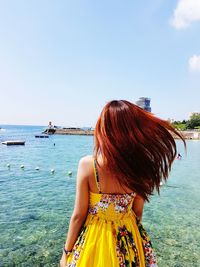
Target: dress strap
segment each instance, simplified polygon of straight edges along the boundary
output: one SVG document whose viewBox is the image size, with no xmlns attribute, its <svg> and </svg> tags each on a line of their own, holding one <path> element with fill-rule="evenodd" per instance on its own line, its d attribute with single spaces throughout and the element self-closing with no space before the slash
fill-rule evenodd
<svg viewBox="0 0 200 267">
<path fill-rule="evenodd" d="M 101 193 L 100 185 L 98 172 L 97 169 L 96 165 L 96 161 L 97 160 L 93 159 L 93 164 L 95 179 L 96 183 L 99 193 Z"/>
</svg>

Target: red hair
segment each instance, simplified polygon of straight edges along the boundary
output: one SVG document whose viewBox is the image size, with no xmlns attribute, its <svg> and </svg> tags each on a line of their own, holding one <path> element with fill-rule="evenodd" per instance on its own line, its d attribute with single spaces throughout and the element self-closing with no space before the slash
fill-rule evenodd
<svg viewBox="0 0 200 267">
<path fill-rule="evenodd" d="M 106 104 L 101 113 L 95 128 L 95 140 L 94 155 L 96 159 L 100 153 L 102 157 L 104 166 L 112 173 L 116 176 L 120 184 L 127 187 L 135 192 L 148 201 L 155 188 L 159 192 L 160 183 L 162 179 L 166 180 L 177 152 L 176 145 L 174 138 L 174 134 L 183 140 L 185 146 L 185 142 L 181 134 L 175 130 L 169 122 L 155 117 L 152 113 L 148 112 L 133 104 L 125 100 L 113 100 Z"/>
</svg>

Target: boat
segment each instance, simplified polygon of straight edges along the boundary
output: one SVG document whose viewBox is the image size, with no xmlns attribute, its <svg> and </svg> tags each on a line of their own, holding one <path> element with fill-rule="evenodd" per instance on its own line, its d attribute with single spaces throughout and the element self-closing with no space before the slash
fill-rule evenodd
<svg viewBox="0 0 200 267">
<path fill-rule="evenodd" d="M 41 135 L 35 135 L 35 138 L 49 138 L 49 135 L 43 134 Z"/>
<path fill-rule="evenodd" d="M 3 141 L 2 144 L 10 146 L 8 145 L 25 145 L 25 141 L 21 140 L 9 140 L 7 141 Z"/>
</svg>

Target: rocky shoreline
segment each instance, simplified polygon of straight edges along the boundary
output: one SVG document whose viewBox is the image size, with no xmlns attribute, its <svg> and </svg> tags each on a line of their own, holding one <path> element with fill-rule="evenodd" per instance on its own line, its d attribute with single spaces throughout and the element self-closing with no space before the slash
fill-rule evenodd
<svg viewBox="0 0 200 267">
<path fill-rule="evenodd" d="M 196 130 L 186 130 L 184 131 L 179 131 L 186 141 L 187 140 L 200 140 L 200 131 Z M 180 139 L 176 136 L 174 136 L 175 139 Z"/>
<path fill-rule="evenodd" d="M 49 128 L 51 129 L 46 129 L 43 133 L 47 134 L 51 134 L 66 135 L 94 135 L 94 130 L 86 130 L 79 128 L 55 128 L 57 129 L 53 128 Z"/>
<path fill-rule="evenodd" d="M 94 130 L 90 129 L 85 130 L 80 128 L 49 128 L 51 129 L 47 129 L 43 132 L 46 134 L 50 134 L 67 135 L 85 135 L 90 136 L 94 135 Z M 190 130 L 186 130 L 188 131 L 180 131 L 180 132 L 185 139 L 188 140 L 200 140 L 200 131 Z M 174 136 L 175 139 L 180 139 L 176 136 Z"/>
</svg>

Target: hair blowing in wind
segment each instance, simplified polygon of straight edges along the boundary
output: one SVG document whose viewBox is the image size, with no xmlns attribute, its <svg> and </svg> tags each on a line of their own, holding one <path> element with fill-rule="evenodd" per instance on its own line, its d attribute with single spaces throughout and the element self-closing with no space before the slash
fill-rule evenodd
<svg viewBox="0 0 200 267">
<path fill-rule="evenodd" d="M 160 183 L 162 179 L 166 180 L 177 153 L 176 144 L 174 139 L 174 135 L 182 139 L 185 146 L 185 141 L 179 132 L 173 128 L 169 122 L 158 118 L 151 113 L 146 111 L 126 100 L 112 100 L 103 109 L 97 122 L 95 129 L 95 143 L 94 154 L 97 159 L 99 154 L 102 156 L 104 166 L 112 173 L 116 176 L 120 184 L 125 186 L 131 189 L 142 197 L 148 201 L 155 188 L 159 192 Z"/>
</svg>

